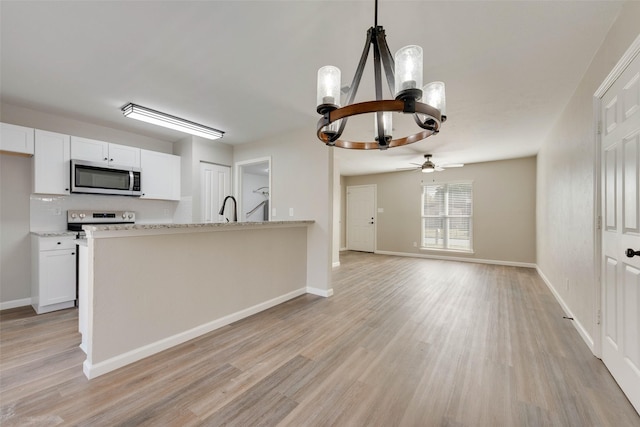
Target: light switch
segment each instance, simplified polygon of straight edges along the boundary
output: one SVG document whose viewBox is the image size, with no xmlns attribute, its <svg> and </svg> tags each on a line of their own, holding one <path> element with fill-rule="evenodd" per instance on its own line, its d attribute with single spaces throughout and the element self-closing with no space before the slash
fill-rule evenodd
<svg viewBox="0 0 640 427">
<path fill-rule="evenodd" d="M 274 208 L 276 207 L 272 208 L 272 217 L 276 217 L 276 208 Z"/>
<path fill-rule="evenodd" d="M 379 213 L 383 213 L 384 212 L 384 208 L 377 208 L 377 212 Z"/>
<path fill-rule="evenodd" d="M 289 216 L 292 217 L 294 216 L 294 212 L 293 208 L 289 208 Z"/>
</svg>

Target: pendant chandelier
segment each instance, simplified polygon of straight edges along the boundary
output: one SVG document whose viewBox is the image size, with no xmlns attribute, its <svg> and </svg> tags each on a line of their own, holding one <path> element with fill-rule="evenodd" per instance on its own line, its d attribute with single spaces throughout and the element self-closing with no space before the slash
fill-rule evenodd
<svg viewBox="0 0 640 427">
<path fill-rule="evenodd" d="M 413 45 L 406 46 L 397 51 L 394 59 L 390 52 L 383 27 L 377 25 L 378 1 L 375 0 L 375 15 L 374 26 L 369 28 L 364 49 L 350 87 L 346 96 L 346 105 L 341 106 L 341 72 L 336 66 L 325 66 L 319 69 L 317 84 L 317 112 L 322 115 L 317 126 L 317 137 L 327 145 L 351 149 L 384 149 L 413 143 L 438 133 L 442 124 L 446 119 L 445 87 L 443 82 L 433 82 L 422 87 L 422 76 L 423 62 L 422 47 Z M 374 141 L 353 141 L 340 139 L 349 117 L 374 112 Z M 374 63 L 374 78 L 376 99 L 372 101 L 353 103 L 369 53 L 371 45 L 373 45 Z M 420 130 L 408 136 L 392 139 L 392 112 L 411 114 Z M 382 67 L 390 92 L 395 95 L 395 100 L 383 100 L 382 95 Z"/>
</svg>

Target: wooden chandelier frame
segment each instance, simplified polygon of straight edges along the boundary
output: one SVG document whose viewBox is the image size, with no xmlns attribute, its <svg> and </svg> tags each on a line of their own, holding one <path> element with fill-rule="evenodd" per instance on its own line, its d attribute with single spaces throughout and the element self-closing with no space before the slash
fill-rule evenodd
<svg viewBox="0 0 640 427">
<path fill-rule="evenodd" d="M 427 104 L 418 101 L 422 96 L 422 90 L 418 88 L 404 90 L 397 95 L 395 100 L 382 100 L 382 67 L 391 93 L 395 92 L 394 60 L 386 41 L 385 31 L 382 26 L 377 26 L 377 0 L 375 4 L 375 25 L 368 30 L 365 46 L 356 71 L 347 95 L 347 105 L 340 108 L 333 104 L 322 104 L 317 107 L 317 111 L 322 115 L 317 125 L 317 137 L 327 145 L 350 149 L 383 149 L 406 145 L 422 140 L 439 132 L 442 123 L 446 120 L 446 116 L 442 116 L 439 110 Z M 374 141 L 353 141 L 340 139 L 349 117 L 368 113 L 377 113 L 377 136 Z M 383 112 L 399 112 L 413 114 L 416 123 L 422 130 L 406 137 L 393 139 L 389 136 L 385 136 L 382 117 Z M 368 57 L 371 45 L 373 45 L 374 57 L 374 75 L 376 100 L 358 103 L 353 103 Z M 334 132 L 326 130 L 327 126 L 341 119 L 338 130 Z"/>
</svg>

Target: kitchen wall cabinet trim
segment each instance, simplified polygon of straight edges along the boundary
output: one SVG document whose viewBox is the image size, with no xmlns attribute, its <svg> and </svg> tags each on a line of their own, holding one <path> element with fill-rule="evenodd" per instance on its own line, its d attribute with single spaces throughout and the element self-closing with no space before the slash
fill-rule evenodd
<svg viewBox="0 0 640 427">
<path fill-rule="evenodd" d="M 62 309 L 74 307 L 76 298 L 76 257 L 75 236 L 43 237 L 32 235 L 32 305 L 37 314 L 40 314 Z"/>
<path fill-rule="evenodd" d="M 35 134 L 34 179 L 33 193 L 66 195 L 70 194 L 70 136 L 36 129 Z"/>
<path fill-rule="evenodd" d="M 16 125 L 4 123 L 0 123 L 0 152 L 30 156 L 34 154 L 34 129 Z"/>
</svg>

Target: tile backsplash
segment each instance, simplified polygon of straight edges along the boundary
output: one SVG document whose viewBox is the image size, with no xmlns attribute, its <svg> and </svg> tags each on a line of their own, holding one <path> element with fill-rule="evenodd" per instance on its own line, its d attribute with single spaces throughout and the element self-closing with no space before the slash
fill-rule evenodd
<svg viewBox="0 0 640 427">
<path fill-rule="evenodd" d="M 61 196 L 37 194 L 30 194 L 30 230 L 39 232 L 46 231 L 56 231 L 67 230 L 67 210 L 121 210 L 134 211 L 136 215 L 136 222 L 140 224 L 170 223 L 174 222 L 174 216 L 179 205 L 185 202 L 140 199 L 136 197 L 91 195 L 77 194 L 66 196 Z M 183 213 L 183 207 L 178 212 Z"/>
</svg>

